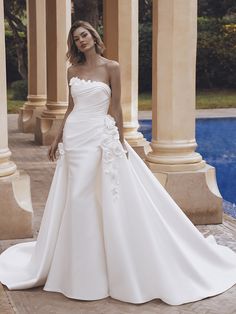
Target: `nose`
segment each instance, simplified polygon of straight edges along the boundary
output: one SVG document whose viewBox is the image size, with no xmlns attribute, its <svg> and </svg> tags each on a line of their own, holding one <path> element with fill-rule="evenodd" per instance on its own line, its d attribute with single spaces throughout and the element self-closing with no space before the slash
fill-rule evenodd
<svg viewBox="0 0 236 314">
<path fill-rule="evenodd" d="M 79 38 L 78 40 L 79 44 L 83 43 L 83 38 Z"/>
</svg>

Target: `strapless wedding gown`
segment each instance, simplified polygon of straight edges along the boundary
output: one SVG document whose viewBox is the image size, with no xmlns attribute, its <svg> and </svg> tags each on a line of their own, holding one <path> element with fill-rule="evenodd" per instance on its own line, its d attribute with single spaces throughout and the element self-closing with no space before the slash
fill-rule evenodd
<svg viewBox="0 0 236 314">
<path fill-rule="evenodd" d="M 75 76 L 70 81 L 72 96 L 75 104 L 65 123 L 63 141 L 59 148 L 60 153 L 41 224 L 37 241 L 17 244 L 4 251 L 0 256 L 0 281 L 12 290 L 25 289 L 42 285 L 44 290 L 64 293 L 67 297 L 84 300 L 95 300 L 109 296 L 119 300 L 134 303 L 141 303 L 158 298 L 171 305 L 177 305 L 198 300 L 221 293 L 236 284 L 236 254 L 227 247 L 217 244 L 213 236 L 204 237 L 186 216 L 126 141 L 129 154 L 128 160 L 119 139 L 119 134 L 113 118 L 107 114 L 111 95 L 111 88 L 103 82 L 82 80 Z"/>
</svg>

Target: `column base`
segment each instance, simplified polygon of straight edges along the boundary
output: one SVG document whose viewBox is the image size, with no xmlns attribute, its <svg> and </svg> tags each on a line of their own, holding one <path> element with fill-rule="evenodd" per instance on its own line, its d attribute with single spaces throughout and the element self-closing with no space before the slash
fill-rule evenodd
<svg viewBox="0 0 236 314">
<path fill-rule="evenodd" d="M 33 227 L 32 223 L 33 219 L 33 212 L 31 200 L 30 183 L 30 179 L 28 175 L 23 171 L 17 172 L 11 176 L 0 178 L 0 197 L 1 201 L 0 212 L 0 240 L 11 239 L 29 238 L 33 237 Z"/>
<path fill-rule="evenodd" d="M 53 141 L 58 132 L 59 129 L 63 120 L 63 116 L 55 118 L 56 117 L 45 117 L 39 116 L 41 117 L 36 117 L 35 137 L 35 141 L 37 144 L 44 145 L 50 145 Z"/>
<path fill-rule="evenodd" d="M 44 106 L 40 107 L 35 107 L 30 105 L 26 105 L 19 109 L 18 124 L 18 128 L 20 132 L 27 133 L 34 133 L 36 122 L 36 117 L 40 115 L 45 108 Z"/>
<path fill-rule="evenodd" d="M 223 209 L 222 211 L 223 200 L 218 188 L 215 173 L 215 168 L 207 164 L 204 167 L 198 170 L 179 172 L 165 172 L 153 171 L 154 174 L 167 191 L 187 216 L 195 225 L 210 224 L 220 224 L 223 220 Z M 149 162 L 145 163 L 151 168 Z"/>
<path fill-rule="evenodd" d="M 151 150 L 150 144 L 143 136 L 142 138 L 138 138 L 134 139 L 130 138 L 126 138 L 127 141 L 132 147 L 139 156 L 141 157 L 144 161 L 147 155 Z"/>
</svg>

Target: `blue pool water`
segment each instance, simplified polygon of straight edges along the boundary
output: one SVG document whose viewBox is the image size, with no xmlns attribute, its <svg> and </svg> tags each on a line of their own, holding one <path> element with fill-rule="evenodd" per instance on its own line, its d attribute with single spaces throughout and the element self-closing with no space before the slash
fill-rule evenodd
<svg viewBox="0 0 236 314">
<path fill-rule="evenodd" d="M 236 212 L 236 135 L 236 118 L 211 118 L 207 119 L 196 119 L 196 140 L 198 144 L 197 150 L 202 156 L 205 161 L 216 168 L 216 173 L 218 186 L 222 196 L 225 201 L 224 206 L 225 212 L 231 205 L 231 211 Z M 142 132 L 147 140 L 151 142 L 151 128 L 152 120 L 139 120 L 140 126 L 139 130 Z M 229 201 L 231 204 L 229 207 Z"/>
</svg>

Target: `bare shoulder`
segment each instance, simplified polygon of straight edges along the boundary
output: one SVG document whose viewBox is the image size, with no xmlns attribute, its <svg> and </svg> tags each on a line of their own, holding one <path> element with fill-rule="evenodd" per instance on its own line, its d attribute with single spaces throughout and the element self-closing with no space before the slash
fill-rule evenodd
<svg viewBox="0 0 236 314">
<path fill-rule="evenodd" d="M 77 65 L 71 65 L 67 68 L 67 72 L 68 76 L 73 75 L 75 72 L 76 74 L 76 71 L 78 67 Z"/>
<path fill-rule="evenodd" d="M 113 60 L 106 59 L 108 60 L 106 64 L 108 71 L 113 71 L 111 72 L 115 71 L 119 71 L 120 67 L 119 63 L 117 61 Z"/>
<path fill-rule="evenodd" d="M 71 77 L 73 74 L 74 70 L 74 66 L 72 65 L 68 67 L 67 70 L 67 77 L 70 78 L 71 78 Z"/>
<path fill-rule="evenodd" d="M 109 77 L 111 78 L 115 76 L 119 76 L 120 72 L 120 66 L 118 62 L 114 60 L 106 59 L 106 66 L 107 72 Z"/>
<path fill-rule="evenodd" d="M 78 68 L 78 66 L 76 65 L 72 65 L 68 67 L 67 70 L 67 77 L 68 83 L 72 77 L 77 76 Z"/>
</svg>

